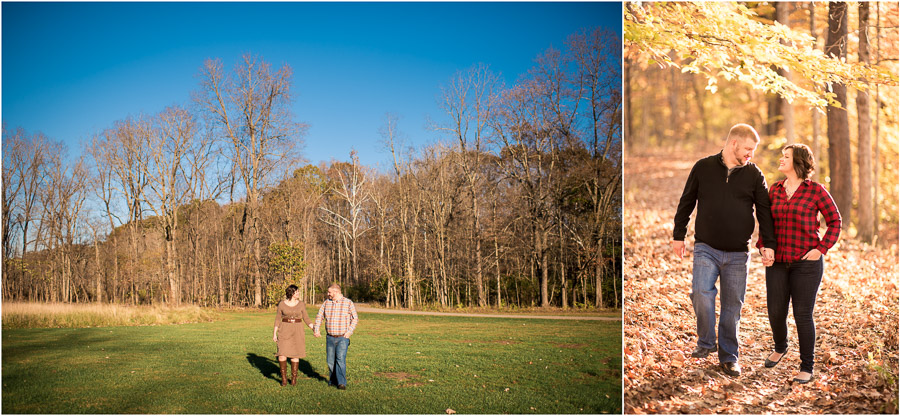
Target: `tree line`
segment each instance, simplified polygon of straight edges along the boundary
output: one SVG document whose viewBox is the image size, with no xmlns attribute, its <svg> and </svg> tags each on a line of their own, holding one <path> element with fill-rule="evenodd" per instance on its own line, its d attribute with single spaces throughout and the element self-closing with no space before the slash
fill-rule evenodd
<svg viewBox="0 0 900 416">
<path fill-rule="evenodd" d="M 442 306 L 540 306 L 621 308 L 621 42 L 618 36 L 600 28 L 571 35 L 562 49 L 551 48 L 536 58 L 534 66 L 509 87 L 484 64 L 457 72 L 439 91 L 442 113 L 429 122 L 445 139 L 413 149 L 404 142 L 400 116 L 388 113 L 378 134 L 393 163 L 386 172 L 362 165 L 352 151 L 347 160 L 305 165 L 299 150 L 307 126 L 291 113 L 292 77 L 290 66 L 274 67 L 261 58 L 246 54 L 230 71 L 218 60 L 206 60 L 200 72 L 200 82 L 189 103 L 166 108 L 156 114 L 127 117 L 96 133 L 76 157 L 68 157 L 65 145 L 44 135 L 3 125 L 3 300 L 37 301 L 193 304 L 205 306 L 267 306 L 281 298 L 285 285 L 297 283 L 307 302 L 317 302 L 330 282 L 340 282 L 353 299 L 403 307 Z"/>
</svg>

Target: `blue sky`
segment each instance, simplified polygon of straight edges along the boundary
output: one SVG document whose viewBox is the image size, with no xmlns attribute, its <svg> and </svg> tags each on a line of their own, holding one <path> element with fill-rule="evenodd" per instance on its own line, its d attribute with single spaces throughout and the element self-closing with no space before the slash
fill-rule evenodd
<svg viewBox="0 0 900 416">
<path fill-rule="evenodd" d="M 284 63 L 293 67 L 293 112 L 297 121 L 309 124 L 303 155 L 311 162 L 348 159 L 351 148 L 358 150 L 362 164 L 386 166 L 391 156 L 380 146 L 378 131 L 388 111 L 400 115 L 399 127 L 411 145 L 434 142 L 440 135 L 426 127 L 426 115 L 440 122 L 445 118 L 437 104 L 441 84 L 447 84 L 454 73 L 481 62 L 512 84 L 533 65 L 533 60 L 550 46 L 562 49 L 566 37 L 583 29 L 600 26 L 621 33 L 621 4 L 601 2 L 545 3 L 19 3 L 3 2 L 2 7 L 2 119 L 9 127 L 41 132 L 68 145 L 70 154 L 80 154 L 83 141 L 128 115 L 154 114 L 173 104 L 189 104 L 191 91 L 198 89 L 200 67 L 206 58 L 220 58 L 229 70 L 244 53 L 253 53 L 277 67 Z"/>
</svg>

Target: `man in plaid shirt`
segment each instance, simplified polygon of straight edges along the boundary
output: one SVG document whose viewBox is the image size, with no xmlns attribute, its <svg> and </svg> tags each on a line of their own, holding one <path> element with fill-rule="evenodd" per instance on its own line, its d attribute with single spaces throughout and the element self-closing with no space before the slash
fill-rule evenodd
<svg viewBox="0 0 900 416">
<path fill-rule="evenodd" d="M 346 355 L 350 342 L 350 338 L 358 322 L 358 316 L 353 302 L 342 295 L 340 286 L 335 283 L 328 288 L 327 294 L 328 298 L 323 303 L 318 311 L 313 329 L 315 337 L 321 337 L 320 328 L 324 317 L 326 324 L 326 359 L 330 374 L 329 379 L 329 385 L 337 385 L 337 389 L 346 390 Z"/>
</svg>

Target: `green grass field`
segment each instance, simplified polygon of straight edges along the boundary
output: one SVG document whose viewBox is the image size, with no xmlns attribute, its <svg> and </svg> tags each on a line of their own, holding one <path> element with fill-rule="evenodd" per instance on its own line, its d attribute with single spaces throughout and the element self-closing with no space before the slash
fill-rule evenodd
<svg viewBox="0 0 900 416">
<path fill-rule="evenodd" d="M 4 413 L 404 413 L 427 414 L 444 413 L 449 409 L 463 413 L 621 413 L 621 322 L 544 320 L 364 314 L 352 339 L 348 355 L 348 391 L 327 387 L 324 340 L 307 334 L 307 358 L 301 361 L 301 378 L 296 386 L 281 387 L 271 338 L 274 312 L 222 312 L 221 320 L 196 324 L 86 328 L 2 329 L 2 409 Z"/>
</svg>

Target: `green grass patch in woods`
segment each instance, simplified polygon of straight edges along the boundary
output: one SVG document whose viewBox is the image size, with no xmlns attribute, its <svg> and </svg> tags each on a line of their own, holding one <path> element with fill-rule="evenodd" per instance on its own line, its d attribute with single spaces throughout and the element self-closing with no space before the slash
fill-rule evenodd
<svg viewBox="0 0 900 416">
<path fill-rule="evenodd" d="M 6 413 L 375 413 L 427 414 L 446 413 L 448 408 L 458 413 L 621 413 L 621 321 L 534 320 L 379 314 L 361 314 L 361 323 L 351 341 L 348 357 L 348 391 L 327 387 L 324 338 L 306 337 L 308 356 L 301 361 L 301 378 L 296 386 L 281 387 L 271 337 L 274 314 L 270 312 L 219 312 L 222 320 L 187 325 L 74 328 L 3 329 L 2 336 L 2 406 Z"/>
</svg>

